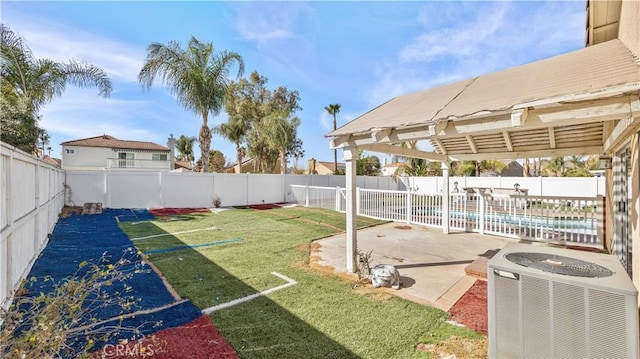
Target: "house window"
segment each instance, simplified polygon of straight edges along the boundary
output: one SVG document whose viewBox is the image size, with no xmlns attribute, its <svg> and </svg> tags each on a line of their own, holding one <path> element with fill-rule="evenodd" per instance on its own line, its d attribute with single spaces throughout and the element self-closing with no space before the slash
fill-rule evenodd
<svg viewBox="0 0 640 359">
<path fill-rule="evenodd" d="M 65 148 L 65 153 L 70 155 L 75 154 L 75 149 L 71 149 L 67 148 L 66 150 Z"/>
<path fill-rule="evenodd" d="M 167 154 L 152 153 L 152 160 L 157 161 L 167 161 L 168 157 Z"/>
<path fill-rule="evenodd" d="M 118 167 L 121 168 L 133 168 L 134 166 L 134 153 L 131 153 L 122 152 L 118 153 Z"/>
</svg>

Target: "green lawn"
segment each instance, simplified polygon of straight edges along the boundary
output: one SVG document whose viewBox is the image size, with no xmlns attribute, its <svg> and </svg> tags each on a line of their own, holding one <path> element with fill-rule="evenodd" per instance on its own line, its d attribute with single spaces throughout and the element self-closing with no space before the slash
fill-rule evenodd
<svg viewBox="0 0 640 359">
<path fill-rule="evenodd" d="M 340 232 L 334 227 L 345 228 L 344 215 L 333 211 L 296 207 L 263 211 L 244 209 L 227 210 L 216 214 L 202 213 L 176 217 L 172 219 L 120 224 L 124 231 L 132 238 L 202 229 L 208 230 L 136 240 L 136 244 L 143 252 L 188 244 L 193 245 L 231 240 L 239 240 L 232 243 L 219 243 L 209 247 L 191 248 L 165 253 L 153 254 L 149 257 L 182 297 L 191 299 L 196 305 L 203 309 L 284 284 L 283 280 L 269 273 L 275 271 L 296 280 L 298 284 L 239 305 L 212 313 L 213 322 L 242 358 L 395 358 L 428 357 L 422 352 L 417 352 L 415 348 L 418 343 L 438 342 L 454 334 L 474 338 L 480 336 L 474 332 L 446 324 L 447 313 L 395 297 L 382 300 L 376 295 L 363 294 L 353 289 L 354 284 L 317 274 L 307 268 L 309 257 L 309 245 L 312 241 Z M 383 222 L 367 218 L 358 218 L 358 227 L 375 225 Z"/>
</svg>

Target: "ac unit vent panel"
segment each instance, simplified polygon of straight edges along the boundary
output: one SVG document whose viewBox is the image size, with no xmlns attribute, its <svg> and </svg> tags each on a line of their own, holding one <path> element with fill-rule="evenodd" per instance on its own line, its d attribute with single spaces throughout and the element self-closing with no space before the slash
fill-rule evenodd
<svg viewBox="0 0 640 359">
<path fill-rule="evenodd" d="M 573 358 L 599 357 L 618 358 L 639 358 L 639 348 L 638 291 L 617 258 L 612 255 L 517 243 L 510 243 L 488 262 L 489 358 L 495 358 L 550 357 Z M 513 263 L 513 258 L 517 261 L 524 259 L 525 264 Z M 577 274 L 568 273 L 576 269 Z"/>
</svg>

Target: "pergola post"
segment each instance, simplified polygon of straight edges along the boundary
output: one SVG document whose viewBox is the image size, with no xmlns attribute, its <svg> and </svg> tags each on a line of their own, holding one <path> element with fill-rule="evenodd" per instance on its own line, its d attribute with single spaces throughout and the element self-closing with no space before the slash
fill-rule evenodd
<svg viewBox="0 0 640 359">
<path fill-rule="evenodd" d="M 356 262 L 357 252 L 357 226 L 356 222 L 357 210 L 357 201 L 356 196 L 357 192 L 356 185 L 356 163 L 358 156 L 358 149 L 354 147 L 346 147 L 342 149 L 345 162 L 346 210 L 346 268 L 348 272 L 355 273 L 357 270 Z"/>
<path fill-rule="evenodd" d="M 442 196 L 442 226 L 443 234 L 449 234 L 450 230 L 450 201 L 449 178 L 449 174 L 450 162 L 446 161 L 442 161 L 441 166 L 443 179 Z"/>
</svg>

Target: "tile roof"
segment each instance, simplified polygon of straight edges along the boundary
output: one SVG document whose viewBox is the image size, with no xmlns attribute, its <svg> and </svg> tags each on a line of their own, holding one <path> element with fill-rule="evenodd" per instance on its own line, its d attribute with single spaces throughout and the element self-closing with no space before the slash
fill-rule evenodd
<svg viewBox="0 0 640 359">
<path fill-rule="evenodd" d="M 393 98 L 327 135 L 331 137 L 352 134 L 363 134 L 377 128 L 400 128 L 413 126 L 434 124 L 442 120 L 459 118 L 480 113 L 512 110 L 514 106 L 534 101 L 564 96 L 593 93 L 615 86 L 630 84 L 636 91 L 640 83 L 640 65 L 632 53 L 621 41 L 616 39 L 568 53 L 449 84 Z"/>
<path fill-rule="evenodd" d="M 105 134 L 105 135 L 70 141 L 61 143 L 62 146 L 71 146 L 94 147 L 121 149 L 141 150 L 165 152 L 170 152 L 169 148 L 157 144 L 152 142 L 138 141 L 120 140 L 114 137 Z"/>
</svg>

